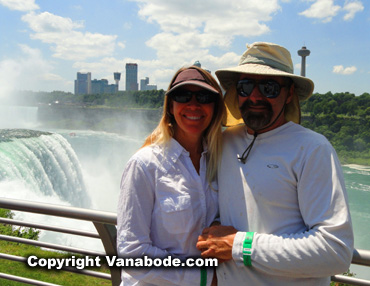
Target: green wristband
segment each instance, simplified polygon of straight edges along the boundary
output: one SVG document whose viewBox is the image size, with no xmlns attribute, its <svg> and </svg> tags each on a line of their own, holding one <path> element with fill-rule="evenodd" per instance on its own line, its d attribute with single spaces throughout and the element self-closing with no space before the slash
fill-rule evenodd
<svg viewBox="0 0 370 286">
<path fill-rule="evenodd" d="M 200 286 L 206 286 L 207 284 L 207 269 L 205 267 L 201 267 L 200 270 Z"/>
<path fill-rule="evenodd" d="M 243 243 L 243 257 L 244 265 L 247 266 L 252 266 L 251 257 L 252 242 L 253 240 L 254 232 L 247 232 L 246 235 L 245 239 Z"/>
</svg>

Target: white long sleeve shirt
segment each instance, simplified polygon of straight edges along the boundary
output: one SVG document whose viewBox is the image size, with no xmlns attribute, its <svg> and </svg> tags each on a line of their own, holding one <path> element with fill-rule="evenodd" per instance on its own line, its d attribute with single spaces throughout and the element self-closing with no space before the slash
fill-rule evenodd
<svg viewBox="0 0 370 286">
<path fill-rule="evenodd" d="M 254 137 L 247 133 L 246 126 L 239 126 L 225 130 L 222 162 L 218 174 L 220 216 L 222 225 L 233 225 L 238 231 L 233 246 L 233 260 L 221 264 L 217 269 L 218 285 L 272 285 L 276 286 L 303 285 L 330 285 L 330 275 L 342 273 L 348 270 L 353 252 L 353 234 L 345 187 L 341 167 L 334 149 L 325 137 L 292 122 L 288 122 L 276 129 L 258 135 L 245 165 L 237 159 L 251 142 Z M 246 267 L 243 263 L 243 243 L 247 231 L 255 232 L 251 252 L 252 267 Z"/>
<path fill-rule="evenodd" d="M 128 162 L 122 176 L 121 189 L 118 205 L 118 223 L 117 244 L 119 256 L 123 258 L 132 258 L 146 256 L 154 258 L 164 258 L 168 256 L 183 258 L 190 257 L 200 257 L 200 253 L 196 246 L 197 240 L 203 229 L 211 224 L 218 213 L 218 200 L 217 185 L 213 184 L 211 189 L 206 178 L 206 151 L 202 153 L 199 174 L 197 173 L 188 153 L 174 138 L 166 146 L 159 145 L 152 145 L 139 150 Z M 168 269 L 162 268 L 123 268 L 122 275 L 122 285 L 200 285 L 200 269 L 196 267 L 192 268 L 181 267 Z M 207 286 L 211 283 L 213 276 L 213 269 L 207 269 Z"/>
</svg>

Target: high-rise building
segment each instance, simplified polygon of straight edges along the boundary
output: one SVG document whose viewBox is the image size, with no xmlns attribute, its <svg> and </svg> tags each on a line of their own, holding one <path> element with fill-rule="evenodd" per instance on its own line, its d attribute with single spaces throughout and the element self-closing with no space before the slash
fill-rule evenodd
<svg viewBox="0 0 370 286">
<path fill-rule="evenodd" d="M 91 72 L 85 73 L 78 72 L 77 74 L 77 78 L 75 81 L 75 93 L 76 95 L 85 94 L 91 94 Z"/>
<path fill-rule="evenodd" d="M 140 89 L 141 91 L 150 90 L 157 90 L 157 85 L 150 85 L 149 82 L 149 77 L 144 78 L 146 79 L 141 79 L 140 82 Z"/>
<path fill-rule="evenodd" d="M 95 79 L 91 81 L 92 90 L 92 94 L 103 94 L 104 92 L 104 86 L 106 86 L 108 85 L 108 81 L 105 79 L 103 79 L 99 80 Z"/>
<path fill-rule="evenodd" d="M 104 79 L 99 80 L 95 79 L 91 81 L 91 93 L 94 94 L 113 94 L 117 92 L 117 85 L 115 84 L 110 84 L 109 85 L 108 80 Z"/>
<path fill-rule="evenodd" d="M 149 79 L 147 76 L 145 79 L 141 79 L 140 82 L 140 89 L 141 91 L 146 90 L 146 87 L 149 83 Z"/>
<path fill-rule="evenodd" d="M 127 63 L 126 66 L 126 91 L 137 91 L 138 89 L 138 65 L 135 63 Z"/>
</svg>

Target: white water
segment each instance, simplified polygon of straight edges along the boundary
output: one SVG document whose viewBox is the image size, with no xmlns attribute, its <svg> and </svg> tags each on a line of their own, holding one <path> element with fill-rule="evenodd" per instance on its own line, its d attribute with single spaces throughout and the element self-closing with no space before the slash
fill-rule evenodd
<svg viewBox="0 0 370 286">
<path fill-rule="evenodd" d="M 77 207 L 82 207 L 89 208 L 91 205 L 89 196 L 87 195 L 80 165 L 78 158 L 71 146 L 65 138 L 58 134 L 42 135 L 35 137 L 28 137 L 27 131 L 20 131 L 12 129 L 4 129 L 0 133 L 4 142 L 1 142 L 0 155 L 0 181 L 8 184 L 11 182 L 21 183 L 31 193 L 38 196 L 51 197 L 55 197 Z M 27 135 L 27 138 L 18 138 L 12 137 L 14 132 L 18 137 Z"/>
<path fill-rule="evenodd" d="M 127 159 L 142 145 L 142 139 L 135 139 L 110 133 L 89 131 L 71 130 L 43 130 L 37 119 L 37 108 L 31 107 L 10 107 L 0 106 L 1 128 L 30 128 L 49 132 L 53 135 L 42 135 L 37 137 L 7 139 L 7 132 L 3 132 L 3 142 L 0 135 L 0 197 L 20 199 L 59 205 L 81 207 L 116 212 L 120 178 Z M 70 235 L 41 231 L 40 241 L 56 243 L 80 248 L 103 251 L 102 244 L 97 240 Z M 66 227 L 94 231 L 94 227 L 91 223 L 19 212 L 14 212 L 16 219 Z"/>
<path fill-rule="evenodd" d="M 13 129 L 6 130 L 2 129 L 0 133 L 0 196 L 8 198 L 12 198 L 46 203 L 60 205 L 90 208 L 91 204 L 90 197 L 86 189 L 80 164 L 76 154 L 66 139 L 62 136 L 58 134 L 28 134 L 28 131 Z M 93 226 L 88 223 L 21 212 L 14 212 L 15 218 L 19 220 L 61 226 L 79 229 L 93 230 Z M 56 243 L 83 248 L 96 248 L 102 249 L 101 242 L 88 239 L 84 242 L 74 236 L 42 231 L 40 235 L 40 241 Z M 41 135 L 31 137 L 31 135 Z"/>
</svg>

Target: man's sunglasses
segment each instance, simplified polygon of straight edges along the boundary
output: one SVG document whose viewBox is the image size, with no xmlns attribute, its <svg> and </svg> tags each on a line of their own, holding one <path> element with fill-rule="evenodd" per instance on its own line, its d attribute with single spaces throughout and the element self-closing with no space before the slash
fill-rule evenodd
<svg viewBox="0 0 370 286">
<path fill-rule="evenodd" d="M 250 96 L 256 85 L 257 85 L 261 94 L 268 98 L 275 98 L 280 94 L 281 88 L 286 86 L 287 85 L 282 85 L 276 81 L 274 80 L 264 80 L 258 81 L 251 79 L 241 79 L 237 84 L 237 88 L 236 86 L 237 92 L 241 97 L 246 97 Z"/>
<path fill-rule="evenodd" d="M 186 90 L 182 89 L 174 91 L 171 97 L 175 102 L 182 103 L 187 103 L 191 101 L 193 96 L 194 95 L 195 95 L 197 102 L 201 104 L 209 104 L 215 102 L 217 99 L 217 94 L 207 90 L 193 91 Z"/>
</svg>

